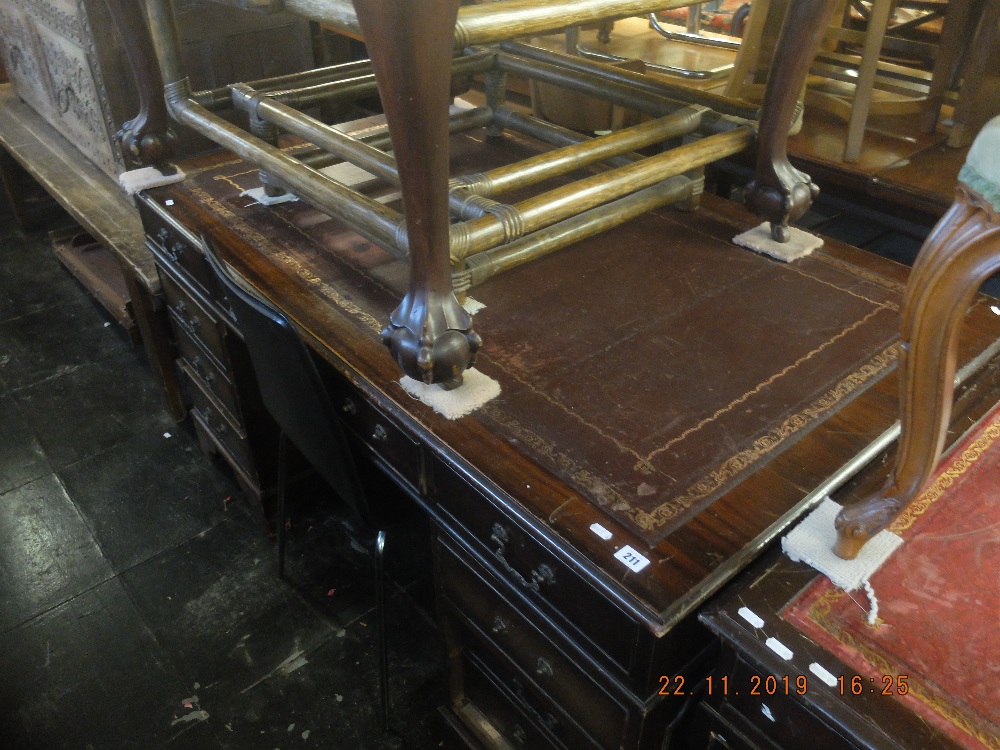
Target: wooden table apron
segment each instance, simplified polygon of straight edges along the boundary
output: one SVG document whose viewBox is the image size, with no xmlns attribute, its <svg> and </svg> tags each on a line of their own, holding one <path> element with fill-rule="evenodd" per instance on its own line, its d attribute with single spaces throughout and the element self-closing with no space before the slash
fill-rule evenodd
<svg viewBox="0 0 1000 750">
<path fill-rule="evenodd" d="M 444 465 L 543 539 L 560 558 L 657 635 L 663 635 L 752 560 L 802 511 L 809 494 L 893 425 L 897 417 L 896 376 L 890 373 L 658 542 L 651 545 L 513 445 L 480 414 L 450 422 L 405 394 L 398 382 L 400 373 L 376 334 L 398 299 L 383 285 L 371 285 L 363 275 L 346 266 L 336 278 L 318 278 L 297 251 L 282 250 L 280 265 L 268 257 L 269 238 L 243 221 L 236 210 L 177 185 L 152 192 L 156 202 L 174 201 L 165 210 L 194 231 L 210 235 L 233 267 L 289 314 L 311 347 L 352 382 L 359 392 L 424 446 L 431 457 L 428 466 Z M 750 215 L 731 203 L 706 195 L 698 212 L 669 214 L 673 219 L 724 242 L 754 221 Z M 823 250 L 834 262 L 854 265 L 859 275 L 872 274 L 904 284 L 907 269 L 830 239 Z M 1000 337 L 1000 320 L 984 303 L 971 308 L 959 360 L 964 364 Z M 652 561 L 641 573 L 632 573 L 613 554 L 627 544 Z M 431 474 L 424 504 L 431 515 L 440 515 Z M 597 522 L 613 533 L 613 543 L 604 542 L 590 528 Z M 572 269 L 572 249 L 562 251 L 562 262 Z M 545 321 L 539 320 L 539 336 L 546 336 Z M 305 242 L 301 253 L 316 253 Z M 635 289 L 622 292 L 642 293 L 638 281 Z"/>
</svg>

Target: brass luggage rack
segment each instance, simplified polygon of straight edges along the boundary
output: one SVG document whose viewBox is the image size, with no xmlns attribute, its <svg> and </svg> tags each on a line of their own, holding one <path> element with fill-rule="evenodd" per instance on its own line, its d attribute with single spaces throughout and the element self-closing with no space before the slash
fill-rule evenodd
<svg viewBox="0 0 1000 750">
<path fill-rule="evenodd" d="M 147 0 L 148 28 L 138 3 L 110 0 L 143 93 L 141 114 L 123 128 L 123 150 L 145 162 L 165 162 L 167 116 L 259 166 L 268 193 L 290 192 L 398 256 L 409 256 L 410 288 L 383 332 L 383 339 L 405 373 L 424 382 L 457 386 L 481 342 L 456 295 L 494 274 L 617 225 L 648 210 L 671 203 L 694 207 L 702 190 L 704 165 L 757 146 L 757 178 L 748 190 L 748 205 L 771 223 L 774 239 L 785 240 L 788 223 L 808 209 L 817 188 L 788 163 L 784 144 L 806 71 L 833 10 L 834 0 L 797 0 L 789 9 L 779 44 L 781 50 L 762 107 L 602 64 L 508 40 L 599 20 L 691 4 L 682 0 L 514 0 L 459 8 L 456 0 L 243 0 L 242 8 L 289 11 L 365 37 L 371 60 L 194 93 L 182 69 L 170 0 Z M 610 134 L 591 138 L 516 112 L 504 104 L 506 75 L 516 74 L 629 107 L 652 119 Z M 482 173 L 448 178 L 448 134 L 483 127 L 489 137 L 502 137 L 505 129 L 522 133 L 554 146 L 550 152 Z M 320 103 L 344 101 L 379 93 L 388 125 L 351 136 L 302 112 Z M 319 171 L 343 160 L 402 190 L 402 213 Z M 459 112 L 450 111 L 452 81 L 475 74 L 485 76 L 486 106 Z M 603 170 L 515 203 L 502 203 L 496 197 L 586 167 Z M 279 133 L 291 133 L 312 145 L 293 154 L 278 148 Z M 247 128 L 235 126 L 217 113 L 232 106 L 247 115 Z M 676 146 L 643 157 L 635 151 L 668 145 Z M 157 94 L 156 65 L 163 80 L 163 100 Z"/>
</svg>

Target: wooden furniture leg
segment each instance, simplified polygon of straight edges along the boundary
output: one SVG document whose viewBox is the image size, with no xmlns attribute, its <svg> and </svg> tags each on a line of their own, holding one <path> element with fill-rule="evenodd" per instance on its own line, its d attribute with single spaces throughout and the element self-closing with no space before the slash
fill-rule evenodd
<svg viewBox="0 0 1000 750">
<path fill-rule="evenodd" d="M 958 335 L 967 310 L 982 281 L 1000 269 L 1000 212 L 978 192 L 960 181 L 955 202 L 927 240 L 914 267 L 905 294 L 902 313 L 902 351 L 900 361 L 901 438 L 895 468 L 888 481 L 875 495 L 841 510 L 836 522 L 838 537 L 834 552 L 844 559 L 854 559 L 866 541 L 888 525 L 925 486 L 941 455 L 953 403 Z"/>
<path fill-rule="evenodd" d="M 788 224 L 804 214 L 819 191 L 808 176 L 792 167 L 787 157 L 787 138 L 794 116 L 799 94 L 805 82 L 809 67 L 819 47 L 836 5 L 836 0 L 798 0 L 790 4 L 779 38 L 776 54 L 764 96 L 758 135 L 756 175 L 747 188 L 746 201 L 748 208 L 771 223 L 772 238 L 783 242 L 788 240 Z"/>
<path fill-rule="evenodd" d="M 870 111 L 878 65 L 887 27 L 895 7 L 895 0 L 875 0 L 872 4 L 855 89 L 843 158 L 845 162 L 859 161 L 865 128 Z"/>
<path fill-rule="evenodd" d="M 410 265 L 409 289 L 381 335 L 405 374 L 427 383 L 438 382 L 447 388 L 459 385 L 481 342 L 471 327 L 471 319 L 454 295 L 451 284 L 449 246 L 448 184 L 450 69 L 459 0 L 356 0 L 355 4 L 382 99 L 399 170 L 407 230 Z"/>
<path fill-rule="evenodd" d="M 995 101 L 981 90 L 983 78 L 996 74 L 997 66 L 996 50 L 1000 34 L 1000 3 L 986 2 L 973 41 L 973 48 L 963 67 L 963 82 L 953 116 L 954 123 L 949 136 L 948 145 L 957 148 L 967 145 L 976 136 L 976 129 L 985 118 L 997 112 Z"/>
<path fill-rule="evenodd" d="M 948 7 L 944 18 L 938 50 L 938 54 L 933 70 L 927 98 L 929 106 L 922 123 L 922 128 L 925 133 L 932 133 L 936 130 L 945 93 L 955 78 L 967 36 L 975 27 L 970 28 L 970 20 L 972 16 L 974 0 L 949 0 Z"/>
<path fill-rule="evenodd" d="M 188 415 L 175 364 L 175 353 L 170 333 L 169 325 L 162 310 L 158 310 L 156 301 L 148 289 L 136 276 L 133 272 L 122 264 L 122 272 L 125 278 L 135 319 L 154 379 L 160 387 L 164 396 L 167 409 L 173 419 L 179 423 Z"/>
<path fill-rule="evenodd" d="M 104 0 L 113 21 L 117 28 L 122 31 L 125 52 L 134 76 L 140 102 L 140 112 L 131 120 L 123 124 L 117 135 L 125 158 L 134 164 L 155 166 L 165 173 L 173 173 L 175 168 L 167 166 L 167 160 L 173 155 L 175 135 L 169 128 L 170 122 L 163 95 L 160 72 L 153 51 L 153 44 L 140 0 Z"/>
</svg>

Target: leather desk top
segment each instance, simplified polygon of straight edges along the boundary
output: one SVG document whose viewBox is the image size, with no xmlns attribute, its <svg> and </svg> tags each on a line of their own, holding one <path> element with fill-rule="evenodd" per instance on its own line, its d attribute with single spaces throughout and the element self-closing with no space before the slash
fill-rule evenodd
<svg viewBox="0 0 1000 750">
<path fill-rule="evenodd" d="M 377 336 L 405 287 L 406 265 L 324 215 L 296 201 L 265 208 L 239 193 L 258 184 L 256 172 L 248 163 L 216 160 L 184 165 L 192 179 L 152 194 L 191 229 L 210 234 L 232 265 L 288 313 L 316 349 L 437 454 L 575 556 L 582 567 L 657 632 L 667 629 L 751 560 L 803 509 L 823 483 L 891 427 L 896 418 L 895 374 L 897 317 L 906 269 L 831 240 L 812 257 L 785 265 L 736 247 L 728 240 L 753 221 L 740 207 L 705 195 L 700 209 L 686 213 L 667 208 L 497 278 L 470 292 L 486 306 L 474 319 L 485 344 L 476 367 L 501 382 L 502 395 L 475 414 L 450 422 L 402 392 L 397 369 Z M 472 134 L 457 137 L 452 147 L 456 161 L 484 155 L 487 164 L 531 151 L 528 144 L 507 139 L 502 150 Z M 1000 337 L 999 319 L 980 303 L 971 310 L 962 363 Z M 655 563 L 634 574 L 613 553 L 626 543 Z M 596 521 L 614 533 L 607 543 L 589 529 Z"/>
</svg>

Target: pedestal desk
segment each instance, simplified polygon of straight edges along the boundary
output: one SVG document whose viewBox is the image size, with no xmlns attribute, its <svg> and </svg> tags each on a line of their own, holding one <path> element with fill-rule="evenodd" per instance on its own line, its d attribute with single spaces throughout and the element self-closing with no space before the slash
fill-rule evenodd
<svg viewBox="0 0 1000 750">
<path fill-rule="evenodd" d="M 697 622 L 697 608 L 768 547 L 794 519 L 891 442 L 897 409 L 894 369 L 898 304 L 907 269 L 833 241 L 807 259 L 783 265 L 731 245 L 729 239 L 752 221 L 741 208 L 706 194 L 693 212 L 662 209 L 473 288 L 489 336 L 476 368 L 500 382 L 502 395 L 473 414 L 451 422 L 402 391 L 398 370 L 379 339 L 379 330 L 406 287 L 406 265 L 333 220 L 298 202 L 264 207 L 240 193 L 259 184 L 254 166 L 220 156 L 184 164 L 189 180 L 139 196 L 149 246 L 154 250 L 178 339 L 179 368 L 188 381 L 193 419 L 207 446 L 222 454 L 259 496 L 266 499 L 275 436 L 263 420 L 235 326 L 199 252 L 198 235 L 209 235 L 224 259 L 287 313 L 321 361 L 350 436 L 369 459 L 405 489 L 435 521 L 435 565 L 451 695 L 448 718 L 462 735 L 485 747 L 658 748 L 668 746 L 700 694 L 674 690 L 679 675 L 694 685 L 714 666 L 713 636 Z M 966 377 L 964 404 L 993 392 L 997 373 L 980 354 L 1000 338 L 1000 320 L 983 301 L 970 309 L 960 362 L 978 359 L 976 375 Z M 492 149 L 530 151 L 532 143 L 516 137 L 489 145 L 476 130 L 454 138 L 452 158 L 491 158 Z"/>
</svg>

